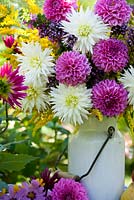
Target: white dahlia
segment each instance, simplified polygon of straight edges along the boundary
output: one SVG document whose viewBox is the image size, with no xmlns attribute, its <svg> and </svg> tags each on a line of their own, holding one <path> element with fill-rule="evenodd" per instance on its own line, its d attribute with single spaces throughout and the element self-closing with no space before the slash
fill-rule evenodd
<svg viewBox="0 0 134 200">
<path fill-rule="evenodd" d="M 82 124 L 84 118 L 86 119 L 88 115 L 88 110 L 92 107 L 91 98 L 91 91 L 87 89 L 85 85 L 73 86 L 67 86 L 63 84 L 61 84 L 56 88 L 52 88 L 52 90 L 50 94 L 51 98 L 52 107 L 55 114 L 57 116 L 63 121 L 67 123 L 70 123 L 75 125 L 78 124 Z"/>
<path fill-rule="evenodd" d="M 20 52 L 21 50 L 22 54 L 17 54 L 17 60 L 19 63 L 20 68 L 19 70 L 20 74 L 21 74 L 25 75 L 26 79 L 26 82 L 30 83 L 32 82 L 37 85 L 37 84 L 41 84 L 41 77 L 45 78 L 47 80 L 49 75 L 54 71 L 54 67 L 53 58 L 51 55 L 52 51 L 51 49 L 47 48 L 44 50 L 43 50 L 38 42 L 35 43 L 33 42 L 29 43 L 22 43 L 22 47 L 20 47 Z"/>
<path fill-rule="evenodd" d="M 128 100 L 131 106 L 132 104 L 134 109 L 134 69 L 131 65 L 130 67 L 127 71 L 126 69 L 125 72 L 120 79 L 121 82 L 127 90 L 128 92 Z"/>
<path fill-rule="evenodd" d="M 85 10 L 84 11 L 82 7 L 80 7 L 80 11 L 72 10 L 72 13 L 67 14 L 67 21 L 61 21 L 61 25 L 63 26 L 63 30 L 69 34 L 74 35 L 77 39 L 77 40 L 74 46 L 74 49 L 82 52 L 83 53 L 91 52 L 92 53 L 93 46 L 101 39 L 107 39 L 108 37 L 109 30 L 107 25 L 102 22 L 101 18 L 88 8 Z"/>
<path fill-rule="evenodd" d="M 38 84 L 40 85 L 35 85 L 31 83 L 32 84 L 27 85 L 28 87 L 27 94 L 26 98 L 22 100 L 22 108 L 24 112 L 29 112 L 31 113 L 33 109 L 35 109 L 39 112 L 44 111 L 47 107 L 49 103 L 49 97 L 46 93 L 46 83 L 45 82 L 41 84 L 43 85 Z"/>
</svg>

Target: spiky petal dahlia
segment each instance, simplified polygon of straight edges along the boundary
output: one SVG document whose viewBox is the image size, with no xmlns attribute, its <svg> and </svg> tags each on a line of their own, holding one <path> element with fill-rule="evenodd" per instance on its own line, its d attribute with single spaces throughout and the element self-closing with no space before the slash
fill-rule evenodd
<svg viewBox="0 0 134 200">
<path fill-rule="evenodd" d="M 88 60 L 84 54 L 80 54 L 79 52 L 75 51 L 71 51 L 69 52 L 65 52 L 57 59 L 56 64 L 56 69 L 55 67 L 56 73 L 56 79 L 59 80 L 60 83 L 64 83 L 65 84 L 74 86 L 85 82 L 87 77 L 90 73 L 91 72 L 91 68 L 89 63 Z"/>
<path fill-rule="evenodd" d="M 86 88 L 84 84 L 77 86 L 67 86 L 63 84 L 61 84 L 56 88 L 52 88 L 51 95 L 51 102 L 53 106 L 52 107 L 56 116 L 58 116 L 62 121 L 76 125 L 77 124 L 82 124 L 84 118 L 86 119 L 88 115 L 88 110 L 92 107 L 91 100 L 91 91 Z"/>
<path fill-rule="evenodd" d="M 71 179 L 67 179 L 61 178 L 58 183 L 56 183 L 52 191 L 51 197 L 52 195 L 52 200 L 68 200 L 66 199 L 71 200 L 89 200 L 89 197 L 88 199 L 87 194 L 85 189 L 79 182 L 75 182 L 75 181 Z"/>
<path fill-rule="evenodd" d="M 86 11 L 85 12 L 81 6 L 80 11 L 78 11 L 72 10 L 72 13 L 68 14 L 67 17 L 67 21 L 61 21 L 61 24 L 63 28 L 63 31 L 67 32 L 67 36 L 71 34 L 72 35 L 74 35 L 77 39 L 74 45 L 74 49 L 82 52 L 83 53 L 91 52 L 92 54 L 92 49 L 95 44 L 101 39 L 105 39 L 108 38 L 107 32 L 108 33 L 109 31 L 107 25 L 103 23 L 103 21 L 98 16 L 93 13 L 95 12 L 90 11 L 88 7 Z M 66 37 L 64 40 L 65 40 L 66 43 Z"/>
<path fill-rule="evenodd" d="M 127 89 L 128 93 L 128 99 L 131 106 L 132 104 L 134 109 L 134 70 L 133 66 L 129 66 L 131 67 L 127 70 L 125 70 L 125 73 L 123 73 L 120 79 L 120 80 L 126 89 Z"/>
<path fill-rule="evenodd" d="M 95 46 L 93 50 L 93 52 L 92 59 L 94 63 L 98 69 L 102 70 L 105 72 L 112 72 L 110 71 L 116 72 L 120 71 L 127 65 L 129 57 L 128 54 L 128 49 L 126 45 L 121 41 L 116 39 L 111 39 L 113 38 L 105 40 L 100 40 Z"/>
<path fill-rule="evenodd" d="M 26 94 L 25 89 L 26 91 L 28 87 L 23 85 L 24 81 L 24 77 L 25 76 L 19 75 L 18 70 L 19 72 L 19 68 L 13 71 L 12 67 L 9 63 L 5 63 L 0 69 L 0 99 L 2 99 L 7 102 L 14 108 L 15 104 L 16 105 L 20 107 L 21 107 L 21 102 L 19 101 L 26 97 Z"/>
<path fill-rule="evenodd" d="M 97 2 L 95 6 L 95 13 L 99 15 L 103 20 L 105 23 L 110 25 L 111 26 L 115 26 L 119 25 L 120 26 L 129 21 L 130 17 L 131 10 L 129 5 L 127 4 L 126 0 L 97 0 Z"/>
<path fill-rule="evenodd" d="M 108 80 L 108 79 L 100 82 L 94 86 L 93 85 L 92 92 L 92 100 L 94 108 L 99 109 L 102 113 L 102 114 L 107 116 L 110 117 L 116 116 L 122 113 L 125 109 L 127 105 L 127 93 L 126 88 L 125 90 L 122 84 L 115 83 L 117 82 L 114 80 Z"/>
<path fill-rule="evenodd" d="M 19 70 L 20 74 L 24 74 L 26 78 L 26 82 L 31 83 L 29 82 L 33 82 L 35 85 L 42 84 L 41 81 L 41 79 L 43 75 L 44 79 L 48 80 L 48 76 L 54 71 L 53 67 L 54 67 L 53 59 L 54 61 L 54 59 L 52 55 L 52 50 L 49 48 L 45 48 L 45 50 L 42 49 L 40 44 L 37 42 L 32 42 L 30 43 L 22 43 L 22 47 L 19 48 L 22 53 L 22 56 L 21 54 L 17 54 L 16 56 L 19 63 L 20 68 Z"/>
<path fill-rule="evenodd" d="M 70 0 L 72 1 L 68 0 L 45 0 L 44 7 L 43 5 L 43 10 L 44 14 L 48 20 L 56 22 L 58 22 L 62 20 L 66 20 L 66 17 L 67 13 L 71 12 L 72 7 L 77 8 L 76 1 L 77 0 Z"/>
</svg>

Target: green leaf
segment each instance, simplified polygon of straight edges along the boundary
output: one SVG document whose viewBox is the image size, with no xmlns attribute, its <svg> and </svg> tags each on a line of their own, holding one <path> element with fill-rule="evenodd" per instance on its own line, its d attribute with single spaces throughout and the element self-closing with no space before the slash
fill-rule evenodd
<svg viewBox="0 0 134 200">
<path fill-rule="evenodd" d="M 0 190 L 1 192 L 3 188 L 8 189 L 8 185 L 3 181 L 0 181 Z"/>
<path fill-rule="evenodd" d="M 34 157 L 30 155 L 24 154 L 13 154 L 4 152 L 0 152 L 0 171 L 4 172 L 7 171 L 11 172 L 14 171 L 19 171 L 23 169 L 27 163 L 28 163 L 38 158 L 36 157 Z"/>
<path fill-rule="evenodd" d="M 70 133 L 71 132 L 59 125 L 57 125 L 56 127 L 57 128 L 55 129 L 63 134 L 69 135 Z"/>
</svg>

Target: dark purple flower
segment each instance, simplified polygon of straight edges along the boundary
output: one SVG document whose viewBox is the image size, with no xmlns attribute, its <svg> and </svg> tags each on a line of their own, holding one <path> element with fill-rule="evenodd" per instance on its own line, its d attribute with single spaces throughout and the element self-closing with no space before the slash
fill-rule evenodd
<svg viewBox="0 0 134 200">
<path fill-rule="evenodd" d="M 72 179 L 67 179 L 61 178 L 58 183 L 56 183 L 52 191 L 52 200 L 89 200 L 87 196 L 87 194 L 85 188 L 78 182 L 76 182 Z"/>
<path fill-rule="evenodd" d="M 121 41 L 116 39 L 111 39 L 113 38 L 106 40 L 100 40 L 94 47 L 93 52 L 92 59 L 96 67 L 97 67 L 101 70 L 104 70 L 104 72 L 112 72 L 110 71 L 116 72 L 120 71 L 127 65 L 129 57 L 128 56 L 128 49 L 126 45 Z"/>
<path fill-rule="evenodd" d="M 131 9 L 129 5 L 127 4 L 126 0 L 98 0 L 95 6 L 95 13 L 99 15 L 103 20 L 103 21 L 111 26 L 115 26 L 120 25 L 120 26 L 125 23 L 129 21 L 130 17 Z"/>
<path fill-rule="evenodd" d="M 79 52 L 75 51 L 66 51 L 68 52 L 64 52 L 57 60 L 55 69 L 56 71 L 56 77 L 59 82 L 65 84 L 75 86 L 79 84 L 81 84 L 85 82 L 87 77 L 90 73 L 91 71 L 91 67 L 88 61 L 88 60 L 84 54 L 80 54 Z"/>
<path fill-rule="evenodd" d="M 100 82 L 94 86 L 93 85 L 92 92 L 92 100 L 94 108 L 99 109 L 102 113 L 102 114 L 107 116 L 110 117 L 116 116 L 122 113 L 125 109 L 127 105 L 127 91 L 124 89 L 122 84 L 117 84 L 115 80 L 108 80 L 108 79 Z"/>
<path fill-rule="evenodd" d="M 47 168 L 41 173 L 41 178 L 43 179 L 44 185 L 44 190 L 46 193 L 47 195 L 48 190 L 52 190 L 54 186 L 54 184 L 58 182 L 60 178 L 59 179 L 58 172 L 56 172 L 52 175 L 51 171 Z"/>
<path fill-rule="evenodd" d="M 43 6 L 44 13 L 47 19 L 51 21 L 58 22 L 62 20 L 65 20 L 66 18 L 67 13 L 70 13 L 72 8 L 72 7 L 76 9 L 77 8 L 76 1 L 76 0 L 69 1 L 65 0 L 45 0 L 44 7 Z"/>
</svg>

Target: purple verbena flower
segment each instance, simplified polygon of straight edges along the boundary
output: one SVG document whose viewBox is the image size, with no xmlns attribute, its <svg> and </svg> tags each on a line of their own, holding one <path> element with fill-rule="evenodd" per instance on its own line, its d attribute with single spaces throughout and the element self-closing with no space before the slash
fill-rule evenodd
<svg viewBox="0 0 134 200">
<path fill-rule="evenodd" d="M 88 61 L 88 60 L 84 54 L 80 54 L 79 52 L 75 51 L 69 51 L 65 52 L 57 59 L 56 64 L 55 71 L 56 69 L 56 77 L 59 82 L 65 84 L 73 86 L 75 86 L 79 84 L 81 84 L 85 82 L 87 77 L 90 73 L 91 71 L 91 67 Z"/>
<path fill-rule="evenodd" d="M 104 72 L 112 72 L 110 71 L 116 72 L 120 71 L 127 65 L 129 57 L 128 54 L 128 49 L 126 45 L 121 41 L 116 39 L 111 39 L 113 38 L 106 40 L 100 40 L 94 47 L 93 52 L 92 59 L 96 67 L 97 67 L 101 70 L 104 70 Z"/>
<path fill-rule="evenodd" d="M 77 8 L 76 1 L 76 0 L 69 1 L 67 0 L 45 0 L 44 6 L 43 9 L 45 15 L 47 19 L 51 21 L 58 22 L 62 20 L 66 20 L 66 15 L 71 12 L 72 7 L 73 8 L 75 9 Z"/>
<path fill-rule="evenodd" d="M 103 20 L 103 21 L 111 26 L 115 26 L 120 25 L 120 26 L 125 23 L 129 21 L 130 17 L 131 9 L 129 5 L 127 4 L 126 0 L 98 0 L 96 4 L 95 5 L 95 13 L 99 15 Z"/>
<path fill-rule="evenodd" d="M 102 113 L 104 115 L 110 117 L 116 116 L 122 113 L 125 109 L 127 105 L 127 91 L 124 89 L 122 84 L 117 84 L 115 80 L 109 80 L 107 79 L 100 82 L 94 86 L 93 85 L 92 92 L 92 100 L 94 108 L 99 109 Z"/>
<path fill-rule="evenodd" d="M 87 195 L 85 188 L 80 184 L 82 183 L 76 182 L 72 179 L 67 179 L 61 178 L 58 183 L 56 183 L 52 191 L 52 200 L 89 200 L 87 196 Z"/>
</svg>

